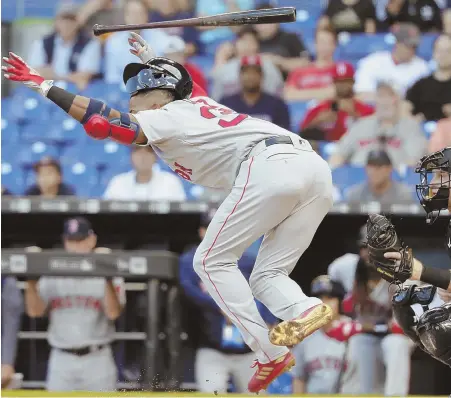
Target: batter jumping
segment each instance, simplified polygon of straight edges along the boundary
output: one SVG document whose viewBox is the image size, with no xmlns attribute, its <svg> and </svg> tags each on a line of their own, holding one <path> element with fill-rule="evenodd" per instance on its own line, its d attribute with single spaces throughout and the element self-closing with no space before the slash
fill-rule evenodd
<svg viewBox="0 0 451 398">
<path fill-rule="evenodd" d="M 294 365 L 294 358 L 287 347 L 295 345 L 331 320 L 332 310 L 318 298 L 306 296 L 298 284 L 289 277 L 298 260 L 310 244 L 315 232 L 332 205 L 332 183 L 331 172 L 326 162 L 314 152 L 308 142 L 294 134 L 269 122 L 238 113 L 200 94 L 184 66 L 165 58 L 151 58 L 146 64 L 132 63 L 124 68 L 123 79 L 130 97 L 130 113 L 123 113 L 100 101 L 73 94 L 53 85 L 53 81 L 45 80 L 13 52 L 3 59 L 8 65 L 2 67 L 6 79 L 20 82 L 39 92 L 57 105 L 82 124 L 88 135 L 96 139 L 111 139 L 126 145 L 151 145 L 160 157 L 182 178 L 203 186 L 230 190 L 229 194 L 217 211 L 194 257 L 194 268 L 216 303 L 240 330 L 245 341 L 257 356 L 256 371 L 248 386 L 250 392 L 257 392 L 267 387 L 274 379 Z M 263 235 L 264 237 L 249 284 L 236 266 L 244 250 Z M 263 303 L 282 322 L 269 331 L 257 309 L 254 298 Z M 147 45 L 137 34 L 133 39 L 138 50 L 143 50 Z"/>
</svg>

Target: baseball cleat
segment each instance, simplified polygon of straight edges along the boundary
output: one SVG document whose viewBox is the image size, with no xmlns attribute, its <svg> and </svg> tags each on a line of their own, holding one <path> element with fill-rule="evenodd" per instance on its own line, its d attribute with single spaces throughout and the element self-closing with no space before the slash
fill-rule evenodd
<svg viewBox="0 0 451 398">
<path fill-rule="evenodd" d="M 269 385 L 273 381 L 279 376 L 284 373 L 290 370 L 295 364 L 295 359 L 293 355 L 289 352 L 280 357 L 268 363 L 260 364 L 257 360 L 252 367 L 258 367 L 254 375 L 248 384 L 248 390 L 253 393 L 257 393 L 261 390 L 265 390 Z"/>
<path fill-rule="evenodd" d="M 323 303 L 311 308 L 302 313 L 300 316 L 292 320 L 281 322 L 270 330 L 269 334 L 269 338 L 272 344 L 280 346 L 294 346 L 320 328 L 328 324 L 332 319 L 332 309 L 327 305 Z"/>
</svg>

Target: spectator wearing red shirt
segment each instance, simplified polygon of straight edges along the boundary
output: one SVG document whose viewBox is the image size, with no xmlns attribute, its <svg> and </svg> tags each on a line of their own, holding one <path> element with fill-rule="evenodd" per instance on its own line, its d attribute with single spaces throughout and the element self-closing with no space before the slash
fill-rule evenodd
<svg viewBox="0 0 451 398">
<path fill-rule="evenodd" d="M 315 99 L 319 100 L 332 99 L 335 95 L 335 91 L 333 83 L 333 72 L 335 65 L 334 58 L 334 54 L 337 47 L 337 37 L 335 31 L 330 28 L 316 30 L 315 39 L 315 46 L 316 58 L 311 65 L 293 70 L 288 77 L 284 91 L 284 98 L 288 101 L 303 101 Z"/>
<path fill-rule="evenodd" d="M 335 99 L 324 101 L 309 110 L 301 124 L 300 135 L 307 139 L 316 140 L 337 141 L 343 136 L 353 122 L 362 117 L 373 114 L 374 110 L 372 107 L 356 99 L 354 95 L 353 84 L 354 86 L 354 69 L 352 65 L 344 62 L 337 63 L 333 71 L 333 78 L 336 94 Z"/>
<path fill-rule="evenodd" d="M 202 71 L 195 65 L 191 63 L 186 60 L 185 52 L 186 48 L 184 40 L 180 37 L 176 36 L 169 36 L 169 40 L 167 40 L 166 47 L 164 51 L 164 57 L 171 59 L 183 65 L 189 73 L 194 81 L 203 91 L 208 92 L 208 86 L 207 81 Z"/>
</svg>

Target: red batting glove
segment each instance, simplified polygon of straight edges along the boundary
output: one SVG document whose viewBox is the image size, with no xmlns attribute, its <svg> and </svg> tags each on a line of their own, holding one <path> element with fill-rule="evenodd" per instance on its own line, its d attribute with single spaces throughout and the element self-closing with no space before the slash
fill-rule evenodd
<svg viewBox="0 0 451 398">
<path fill-rule="evenodd" d="M 46 81 L 37 71 L 33 69 L 19 56 L 9 51 L 9 57 L 3 57 L 3 60 L 10 66 L 2 66 L 2 70 L 4 71 L 4 77 L 9 80 L 14 81 L 21 82 L 30 88 L 41 93 L 44 97 L 53 84 L 53 81 Z"/>
</svg>

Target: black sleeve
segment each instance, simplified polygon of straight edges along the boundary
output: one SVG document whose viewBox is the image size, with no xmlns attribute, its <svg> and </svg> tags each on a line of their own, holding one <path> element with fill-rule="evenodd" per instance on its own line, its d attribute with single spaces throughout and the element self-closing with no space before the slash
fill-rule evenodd
<svg viewBox="0 0 451 398">
<path fill-rule="evenodd" d="M 440 8 L 436 2 L 437 1 L 433 0 L 431 2 L 431 6 L 433 10 L 434 16 L 432 23 L 432 26 L 436 29 L 440 31 L 441 31 L 443 27 L 442 20 L 442 16 Z"/>
<path fill-rule="evenodd" d="M 368 20 L 375 20 L 375 22 L 377 18 L 376 15 L 376 10 L 373 1 L 369 0 L 366 0 L 368 1 L 364 3 L 365 9 L 366 13 L 365 11 L 363 22 L 365 22 Z"/>
<path fill-rule="evenodd" d="M 75 194 L 75 189 L 71 186 L 63 183 L 60 186 L 58 194 L 60 196 L 74 196 Z"/>
<path fill-rule="evenodd" d="M 389 13 L 388 8 L 386 8 L 386 18 L 385 22 L 390 26 L 396 23 L 397 22 L 403 22 L 408 21 L 409 14 L 408 13 L 408 2 L 406 1 L 401 8 L 398 14 L 394 15 Z"/>
<path fill-rule="evenodd" d="M 295 57 L 308 56 L 308 52 L 302 40 L 296 34 L 292 33 L 287 33 L 286 36 L 286 42 L 290 57 L 295 58 Z"/>
<path fill-rule="evenodd" d="M 276 110 L 277 108 L 276 115 L 275 124 L 290 131 L 291 131 L 290 118 L 288 107 L 284 101 L 280 99 L 277 99 L 276 105 L 277 103 Z"/>
<path fill-rule="evenodd" d="M 417 82 L 413 85 L 413 86 L 409 88 L 406 94 L 406 100 L 410 102 L 413 106 L 413 108 L 412 113 L 415 115 L 419 113 L 418 108 L 418 101 L 417 103 L 418 96 L 418 92 L 421 91 L 421 84 L 422 80 L 421 80 Z"/>
<path fill-rule="evenodd" d="M 327 17 L 331 18 L 336 14 L 338 10 L 337 8 L 337 4 L 334 0 L 330 0 L 328 3 L 328 5 L 323 15 L 327 16 Z"/>
<path fill-rule="evenodd" d="M 31 186 L 25 190 L 24 195 L 29 196 L 37 196 L 41 194 L 40 190 L 37 185 L 33 185 Z"/>
</svg>

